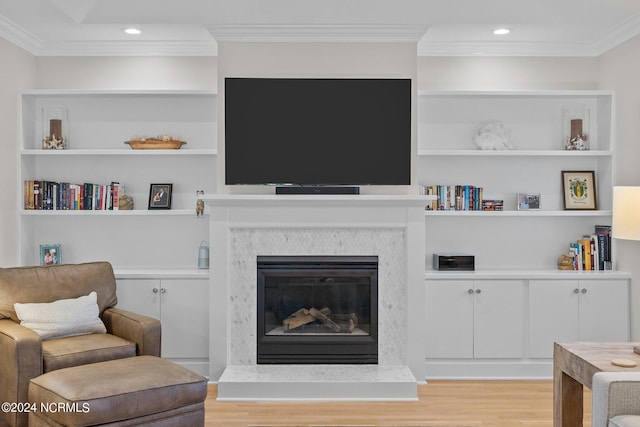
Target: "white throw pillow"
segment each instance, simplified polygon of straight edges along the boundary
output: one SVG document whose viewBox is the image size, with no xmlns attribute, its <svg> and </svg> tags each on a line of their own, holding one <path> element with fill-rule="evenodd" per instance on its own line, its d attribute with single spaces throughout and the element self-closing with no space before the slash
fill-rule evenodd
<svg viewBox="0 0 640 427">
<path fill-rule="evenodd" d="M 63 299 L 48 303 L 15 303 L 14 308 L 22 326 L 29 328 L 39 334 L 43 340 L 62 337 L 98 333 L 106 333 L 106 329 L 99 316 L 99 309 L 97 303 L 97 295 L 95 291 L 88 295 L 73 299 Z"/>
</svg>

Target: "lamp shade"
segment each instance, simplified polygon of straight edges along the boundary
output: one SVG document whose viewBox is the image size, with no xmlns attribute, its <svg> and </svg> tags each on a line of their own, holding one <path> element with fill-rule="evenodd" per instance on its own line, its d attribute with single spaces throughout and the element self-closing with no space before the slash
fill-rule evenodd
<svg viewBox="0 0 640 427">
<path fill-rule="evenodd" d="M 612 232 L 612 237 L 620 239 L 633 240 L 640 240 L 640 187 L 624 186 L 618 186 L 613 188 L 613 209 Z"/>
</svg>

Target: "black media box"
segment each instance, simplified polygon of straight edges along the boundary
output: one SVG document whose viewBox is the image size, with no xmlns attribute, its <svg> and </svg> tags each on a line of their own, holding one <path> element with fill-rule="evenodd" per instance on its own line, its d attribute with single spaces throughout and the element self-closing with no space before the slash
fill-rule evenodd
<svg viewBox="0 0 640 427">
<path fill-rule="evenodd" d="M 473 255 L 459 254 L 454 255 L 452 254 L 433 254 L 433 268 L 437 270 L 446 271 L 473 271 L 475 268 L 475 261 Z"/>
</svg>

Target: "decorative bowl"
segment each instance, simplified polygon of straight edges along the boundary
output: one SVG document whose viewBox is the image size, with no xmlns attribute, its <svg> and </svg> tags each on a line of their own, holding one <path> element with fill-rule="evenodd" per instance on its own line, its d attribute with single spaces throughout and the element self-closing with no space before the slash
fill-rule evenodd
<svg viewBox="0 0 640 427">
<path fill-rule="evenodd" d="M 125 141 L 124 143 L 129 145 L 133 149 L 179 149 L 183 145 L 187 143 L 183 141 L 171 140 L 165 141 L 163 140 L 147 139 L 145 140 L 135 140 Z"/>
</svg>

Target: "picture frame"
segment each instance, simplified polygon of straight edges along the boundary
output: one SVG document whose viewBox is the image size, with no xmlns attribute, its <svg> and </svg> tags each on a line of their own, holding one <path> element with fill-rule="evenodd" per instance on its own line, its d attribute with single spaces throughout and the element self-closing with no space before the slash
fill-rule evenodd
<svg viewBox="0 0 640 427">
<path fill-rule="evenodd" d="M 540 210 L 541 206 L 541 193 L 517 193 L 517 210 Z"/>
<path fill-rule="evenodd" d="M 597 196 L 595 172 L 591 171 L 562 171 L 563 204 L 565 210 L 597 210 Z"/>
<path fill-rule="evenodd" d="M 172 189 L 172 183 L 152 183 L 150 185 L 148 207 L 149 210 L 158 209 L 171 209 Z"/>
<path fill-rule="evenodd" d="M 44 244 L 40 246 L 40 266 L 57 265 L 62 264 L 62 253 L 60 244 Z"/>
</svg>

